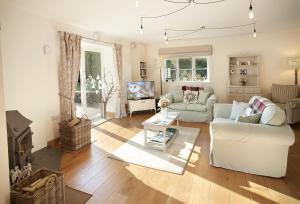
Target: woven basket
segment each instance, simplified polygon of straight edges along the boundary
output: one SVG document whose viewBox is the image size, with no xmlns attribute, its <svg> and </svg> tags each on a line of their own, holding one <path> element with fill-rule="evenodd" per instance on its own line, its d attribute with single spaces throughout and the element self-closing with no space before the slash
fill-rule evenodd
<svg viewBox="0 0 300 204">
<path fill-rule="evenodd" d="M 62 122 L 58 125 L 60 125 L 60 136 L 62 147 L 68 150 L 70 150 L 74 151 L 79 149 L 85 146 L 86 145 L 91 143 L 91 122 L 89 119 L 85 118 L 81 118 L 81 119 L 80 123 L 76 125 L 71 127 L 67 126 L 67 122 Z"/>
<path fill-rule="evenodd" d="M 54 171 L 47 169 L 39 169 L 39 170 L 32 174 L 32 175 L 16 184 L 11 187 L 11 203 L 14 204 L 64 204 L 65 202 L 64 184 L 63 179 L 63 173 L 61 172 Z M 32 183 L 36 181 L 40 178 L 43 178 L 50 175 L 55 173 L 56 177 L 55 182 L 46 184 L 32 194 L 23 194 L 21 189 L 24 187 L 28 186 Z"/>
</svg>

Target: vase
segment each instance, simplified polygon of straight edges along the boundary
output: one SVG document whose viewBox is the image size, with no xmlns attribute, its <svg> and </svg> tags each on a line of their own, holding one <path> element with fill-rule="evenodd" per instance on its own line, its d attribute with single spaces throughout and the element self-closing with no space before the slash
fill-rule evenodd
<svg viewBox="0 0 300 204">
<path fill-rule="evenodd" d="M 166 108 L 162 108 L 161 110 L 161 114 L 162 114 L 164 118 L 168 118 L 168 109 Z"/>
<path fill-rule="evenodd" d="M 106 115 L 107 111 L 106 108 L 107 110 L 107 104 L 105 103 L 100 103 L 101 118 L 106 119 Z"/>
</svg>

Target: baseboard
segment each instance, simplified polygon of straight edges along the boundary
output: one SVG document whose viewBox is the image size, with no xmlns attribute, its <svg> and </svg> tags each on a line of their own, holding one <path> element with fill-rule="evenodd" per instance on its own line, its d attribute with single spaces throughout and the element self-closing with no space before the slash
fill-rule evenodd
<svg viewBox="0 0 300 204">
<path fill-rule="evenodd" d="M 50 147 L 54 147 L 59 145 L 59 137 L 56 138 L 47 142 L 47 146 Z"/>
</svg>

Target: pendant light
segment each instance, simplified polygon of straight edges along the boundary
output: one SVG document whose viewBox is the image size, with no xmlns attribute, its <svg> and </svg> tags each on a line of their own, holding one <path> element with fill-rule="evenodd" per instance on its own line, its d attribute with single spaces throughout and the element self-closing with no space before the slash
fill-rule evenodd
<svg viewBox="0 0 300 204">
<path fill-rule="evenodd" d="M 249 13 L 249 19 L 251 19 L 251 21 L 254 17 L 253 8 L 252 4 L 252 0 L 250 0 Z"/>
</svg>

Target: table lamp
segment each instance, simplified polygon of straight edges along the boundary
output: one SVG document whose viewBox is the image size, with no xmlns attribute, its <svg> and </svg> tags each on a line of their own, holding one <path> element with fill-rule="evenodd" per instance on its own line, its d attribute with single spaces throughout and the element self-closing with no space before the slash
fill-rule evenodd
<svg viewBox="0 0 300 204">
<path fill-rule="evenodd" d="M 298 57 L 290 57 L 288 60 L 289 67 L 294 69 L 295 71 L 295 85 L 299 84 L 298 83 L 298 70 L 300 67 L 300 56 L 296 56 Z"/>
</svg>

